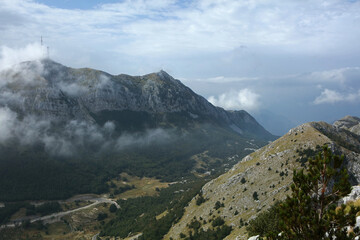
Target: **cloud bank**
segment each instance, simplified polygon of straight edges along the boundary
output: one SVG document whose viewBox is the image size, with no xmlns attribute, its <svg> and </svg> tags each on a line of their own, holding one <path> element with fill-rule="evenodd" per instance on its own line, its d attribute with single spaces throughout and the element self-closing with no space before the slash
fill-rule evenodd
<svg viewBox="0 0 360 240">
<path fill-rule="evenodd" d="M 244 110 L 249 111 L 256 110 L 259 106 L 260 105 L 259 98 L 260 96 L 249 89 L 245 88 L 238 91 L 230 91 L 222 94 L 217 97 L 211 95 L 208 99 L 209 102 L 216 106 L 219 106 L 225 108 L 223 109 L 232 110 Z"/>
<path fill-rule="evenodd" d="M 321 95 L 316 98 L 313 103 L 316 104 L 326 104 L 328 103 L 333 104 L 339 102 L 352 102 L 359 101 L 360 99 L 360 90 L 354 93 L 341 93 L 334 90 L 324 89 L 321 93 Z"/>
<path fill-rule="evenodd" d="M 206 74 L 210 71 L 218 76 L 229 72 L 240 74 L 251 74 L 255 72 L 261 75 L 270 68 L 272 72 L 296 69 L 307 71 L 328 63 L 319 59 L 334 59 L 337 68 L 344 64 L 344 58 L 353 63 L 359 60 L 359 42 L 360 30 L 357 25 L 360 12 L 360 1 L 325 0 L 321 1 L 292 1 L 285 3 L 279 0 L 272 1 L 194 0 L 187 1 L 173 0 L 146 0 L 124 1 L 108 4 L 100 3 L 86 9 L 66 9 L 58 7 L 56 2 L 49 6 L 34 0 L 2 0 L 0 4 L 0 20 L 4 19 L 0 28 L 0 45 L 16 47 L 37 40 L 43 35 L 46 45 L 50 45 L 50 55 L 69 65 L 76 66 L 89 66 L 115 73 L 144 74 L 161 68 L 170 69 L 181 75 L 188 73 Z M 319 58 L 314 61 L 314 54 Z"/>
<path fill-rule="evenodd" d="M 94 154 L 113 151 L 120 151 L 134 146 L 139 147 L 145 147 L 154 144 L 160 144 L 170 142 L 175 138 L 171 131 L 159 128 L 155 129 L 149 129 L 142 133 L 123 133 L 119 135 L 113 122 L 107 122 L 102 126 L 93 123 L 77 120 L 72 120 L 62 124 L 45 118 L 29 115 L 19 120 L 17 113 L 11 110 L 7 107 L 0 107 L 0 145 L 14 144 L 14 141 L 21 146 L 34 146 L 38 144 L 42 145 L 47 153 L 54 156 L 69 157 L 75 156 L 79 154 Z"/>
<path fill-rule="evenodd" d="M 20 48 L 12 48 L 5 46 L 1 46 L 0 51 L 0 71 L 13 67 L 15 65 L 25 61 L 39 60 L 45 57 L 45 48 L 38 43 L 30 43 L 32 44 L 28 44 L 24 47 Z"/>
</svg>

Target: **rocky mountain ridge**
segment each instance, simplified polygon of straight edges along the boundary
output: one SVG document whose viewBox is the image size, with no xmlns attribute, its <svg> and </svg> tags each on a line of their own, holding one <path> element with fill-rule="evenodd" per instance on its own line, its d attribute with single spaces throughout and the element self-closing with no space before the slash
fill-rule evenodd
<svg viewBox="0 0 360 240">
<path fill-rule="evenodd" d="M 49 59 L 44 59 L 40 61 L 25 62 L 18 65 L 13 68 L 0 73 L 0 78 L 4 84 L 0 88 L 0 104 L 8 106 L 23 115 L 31 113 L 59 120 L 79 119 L 91 122 L 98 122 L 103 113 L 107 113 L 107 120 L 115 120 L 110 117 L 114 112 L 143 113 L 148 117 L 162 123 L 169 121 L 168 115 L 176 115 L 190 121 L 211 121 L 225 126 L 240 134 L 247 134 L 266 139 L 274 139 L 252 116 L 245 111 L 226 111 L 209 103 L 206 99 L 196 94 L 190 89 L 164 71 L 135 77 L 123 74 L 114 76 L 104 72 L 88 68 L 76 69 L 66 67 Z"/>
<path fill-rule="evenodd" d="M 267 209 L 277 201 L 282 200 L 289 194 L 292 179 L 293 169 L 297 169 L 306 163 L 306 158 L 312 156 L 326 144 L 336 153 L 345 155 L 345 163 L 351 177 L 352 184 L 357 185 L 360 181 L 360 137 L 357 133 L 357 126 L 360 122 L 357 117 L 346 117 L 331 125 L 324 122 L 315 122 L 307 123 L 290 130 L 287 134 L 244 158 L 226 173 L 211 181 L 202 188 L 201 193 L 205 201 L 199 205 L 197 200 L 200 196 L 196 196 L 189 204 L 182 219 L 176 224 L 171 229 L 164 239 L 177 239 L 181 233 L 187 235 L 193 230 L 189 227 L 193 221 L 200 221 L 202 230 L 212 229 L 211 222 L 219 216 L 224 219 L 226 224 L 232 226 L 233 230 L 225 239 L 247 239 L 246 230 L 244 224 L 254 218 L 261 212 Z"/>
<path fill-rule="evenodd" d="M 358 135 L 360 135 L 360 118 L 352 116 L 347 116 L 337 121 L 335 121 L 333 125 L 338 128 L 345 129 Z"/>
</svg>

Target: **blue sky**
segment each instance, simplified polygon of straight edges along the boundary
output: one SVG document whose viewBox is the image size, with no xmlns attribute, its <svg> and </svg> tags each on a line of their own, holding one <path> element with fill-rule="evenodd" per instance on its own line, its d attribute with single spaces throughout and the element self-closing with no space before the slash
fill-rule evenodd
<svg viewBox="0 0 360 240">
<path fill-rule="evenodd" d="M 38 0 L 40 1 L 36 1 L 36 2 L 44 4 L 51 7 L 67 9 L 80 9 L 87 10 L 95 8 L 100 5 L 103 4 L 120 2 L 116 0 L 97 1 L 99 0 Z"/>
<path fill-rule="evenodd" d="M 141 75 L 163 69 L 215 104 L 231 110 L 245 109 L 257 117 L 260 122 L 269 122 L 268 129 L 277 124 L 276 117 L 264 116 L 265 112 L 288 119 L 292 126 L 305 122 L 322 120 L 331 122 L 346 115 L 360 116 L 360 27 L 360 1 L 324 0 L 283 1 L 279 0 L 189 0 L 185 1 L 171 0 L 74 1 L 66 0 L 0 0 L 0 69 L 10 66 L 17 61 L 33 59 L 42 55 L 39 40 L 43 35 L 45 45 L 50 47 L 50 58 L 70 67 L 90 67 L 103 70 L 113 74 L 125 73 L 133 75 Z M 283 129 L 289 128 L 285 123 Z"/>
</svg>

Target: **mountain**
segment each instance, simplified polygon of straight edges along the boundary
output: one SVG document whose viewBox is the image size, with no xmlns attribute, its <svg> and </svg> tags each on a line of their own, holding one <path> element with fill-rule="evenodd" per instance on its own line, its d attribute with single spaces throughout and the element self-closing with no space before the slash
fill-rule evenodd
<svg viewBox="0 0 360 240">
<path fill-rule="evenodd" d="M 229 111 L 213 106 L 205 99 L 163 71 L 142 76 L 113 75 L 97 70 L 87 68 L 75 69 L 64 66 L 49 59 L 36 61 L 24 62 L 0 73 L 0 200 L 7 201 L 37 199 L 54 199 L 65 198 L 77 193 L 105 193 L 109 188 L 107 181 L 124 172 L 141 177 L 145 176 L 159 178 L 165 181 L 175 181 L 185 177 L 194 176 L 201 177 L 205 174 L 216 174 L 233 164 L 234 159 L 243 157 L 276 137 L 267 132 L 247 111 Z"/>
<path fill-rule="evenodd" d="M 299 168 L 305 164 L 308 157 L 314 156 L 326 143 L 337 154 L 345 154 L 345 165 L 349 172 L 352 184 L 356 186 L 360 181 L 360 151 L 359 118 L 347 116 L 331 125 L 324 122 L 313 122 L 304 124 L 292 129 L 282 137 L 245 157 L 224 174 L 206 184 L 201 190 L 201 194 L 193 198 L 189 203 L 181 220 L 172 227 L 164 239 L 178 239 L 181 233 L 187 235 L 196 228 L 205 230 L 215 229 L 213 223 L 219 217 L 224 220 L 227 225 L 232 226 L 232 232 L 224 239 L 248 239 L 245 227 L 246 223 L 271 206 L 278 200 L 283 200 L 289 192 L 292 179 L 293 169 Z"/>
<path fill-rule="evenodd" d="M 174 121 L 179 121 L 166 116 L 180 113 L 183 120 L 204 121 L 211 121 L 232 129 L 241 134 L 269 140 L 274 137 L 258 124 L 254 118 L 245 111 L 226 111 L 209 103 L 206 99 L 196 94 L 190 89 L 164 71 L 136 77 L 122 74 L 114 76 L 104 72 L 87 68 L 81 69 L 74 69 L 66 67 L 49 59 L 45 59 L 41 61 L 24 62 L 12 69 L 1 73 L 1 78 L 6 80 L 7 84 L 2 89 L 3 96 L 2 100 L 22 114 L 34 114 L 58 120 L 71 120 L 78 119 L 97 123 L 109 120 L 122 123 L 121 116 L 122 111 L 135 117 L 144 116 L 149 118 L 134 124 L 140 124 L 134 128 L 143 125 L 157 126 L 163 124 L 167 126 Z M 7 102 L 4 95 L 8 90 L 16 97 L 18 101 Z"/>
</svg>

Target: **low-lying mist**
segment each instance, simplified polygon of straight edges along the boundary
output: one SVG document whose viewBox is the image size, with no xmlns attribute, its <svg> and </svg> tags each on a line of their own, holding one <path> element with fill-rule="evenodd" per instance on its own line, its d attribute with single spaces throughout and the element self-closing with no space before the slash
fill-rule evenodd
<svg viewBox="0 0 360 240">
<path fill-rule="evenodd" d="M 120 151 L 133 146 L 140 147 L 145 147 L 154 144 L 168 143 L 176 137 L 173 131 L 160 128 L 150 129 L 140 132 L 135 133 L 125 132 L 119 133 L 116 129 L 115 123 L 109 121 L 101 126 L 95 123 L 88 122 L 77 120 L 73 120 L 66 122 L 58 122 L 34 115 L 30 115 L 20 118 L 17 113 L 6 107 L 0 107 L 0 145 L 5 145 L 16 142 L 22 146 L 34 146 L 38 144 L 42 145 L 47 153 L 56 156 L 66 157 L 75 156 L 81 153 L 88 152 L 99 153 L 107 151 Z"/>
</svg>

